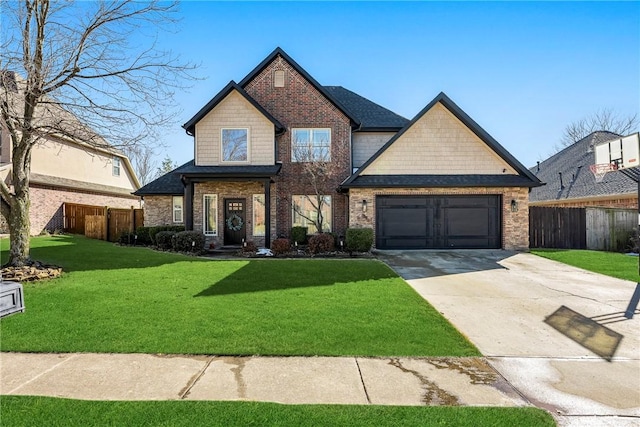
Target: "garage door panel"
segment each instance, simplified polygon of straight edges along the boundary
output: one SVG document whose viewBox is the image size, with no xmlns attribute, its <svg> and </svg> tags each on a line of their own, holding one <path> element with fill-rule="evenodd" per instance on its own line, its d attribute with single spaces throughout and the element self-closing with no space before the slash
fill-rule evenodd
<svg viewBox="0 0 640 427">
<path fill-rule="evenodd" d="M 418 248 L 501 248 L 501 199 L 498 195 L 480 196 L 466 196 L 379 196 L 376 200 L 377 211 L 376 230 L 376 246 L 381 249 Z"/>
</svg>

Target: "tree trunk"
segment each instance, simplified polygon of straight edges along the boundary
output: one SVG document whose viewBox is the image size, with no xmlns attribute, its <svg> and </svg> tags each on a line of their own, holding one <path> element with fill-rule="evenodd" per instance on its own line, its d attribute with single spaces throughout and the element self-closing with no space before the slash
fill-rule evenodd
<svg viewBox="0 0 640 427">
<path fill-rule="evenodd" d="M 7 265 L 17 267 L 30 264 L 30 193 L 29 182 L 31 153 L 28 147 L 14 145 L 13 154 L 13 161 L 12 182 L 14 193 L 7 202 L 10 206 L 10 210 L 7 218 L 10 232 L 10 246 L 9 259 Z"/>
<path fill-rule="evenodd" d="M 30 227 L 28 190 L 26 190 L 26 197 L 16 198 L 13 201 L 11 210 L 8 219 L 10 232 L 10 248 L 8 265 L 17 267 L 27 265 L 30 261 Z"/>
</svg>

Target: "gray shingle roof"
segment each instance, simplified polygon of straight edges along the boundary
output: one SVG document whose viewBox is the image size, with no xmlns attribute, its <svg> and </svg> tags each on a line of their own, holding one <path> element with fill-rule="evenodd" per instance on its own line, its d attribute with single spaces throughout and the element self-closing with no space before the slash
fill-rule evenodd
<svg viewBox="0 0 640 427">
<path fill-rule="evenodd" d="M 324 86 L 324 89 L 359 121 L 363 130 L 398 130 L 407 124 L 409 120 L 367 99 L 341 86 Z"/>
<path fill-rule="evenodd" d="M 544 186 L 532 189 L 530 196 L 530 202 L 553 201 L 560 201 L 570 199 L 626 194 L 637 192 L 637 183 L 620 171 L 608 173 L 601 183 L 596 183 L 593 175 L 590 170 L 590 165 L 595 164 L 595 156 L 593 150 L 594 145 L 621 137 L 614 133 L 603 131 L 597 131 L 569 146 L 542 162 L 537 166 L 530 169 L 540 180 L 546 183 Z M 559 175 L 562 174 L 562 183 Z"/>
<path fill-rule="evenodd" d="M 197 178 L 268 178 L 277 175 L 281 168 L 280 164 L 273 165 L 245 166 L 238 165 L 230 166 L 195 166 L 193 159 L 168 173 L 147 184 L 133 194 L 140 196 L 149 195 L 180 195 L 184 193 L 184 186 L 181 179 L 182 176 Z"/>
</svg>

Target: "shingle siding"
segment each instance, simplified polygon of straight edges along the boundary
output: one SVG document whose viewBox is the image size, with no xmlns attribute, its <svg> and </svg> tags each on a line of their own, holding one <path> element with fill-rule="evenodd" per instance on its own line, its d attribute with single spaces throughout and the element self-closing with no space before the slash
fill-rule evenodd
<svg viewBox="0 0 640 427">
<path fill-rule="evenodd" d="M 362 175 L 425 174 L 499 174 L 503 173 L 512 174 L 517 174 L 517 172 L 443 106 L 438 103 L 407 130 L 387 148 L 385 152 L 381 155 L 362 171 Z"/>
</svg>

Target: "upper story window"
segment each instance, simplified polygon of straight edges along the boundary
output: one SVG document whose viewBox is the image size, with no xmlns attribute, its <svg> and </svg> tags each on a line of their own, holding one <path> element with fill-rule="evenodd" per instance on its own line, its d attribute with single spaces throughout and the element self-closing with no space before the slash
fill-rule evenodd
<svg viewBox="0 0 640 427">
<path fill-rule="evenodd" d="M 292 129 L 292 161 L 297 162 L 327 162 L 331 160 L 331 130 L 328 128 L 320 129 Z"/>
<path fill-rule="evenodd" d="M 225 162 L 246 162 L 248 159 L 248 129 L 236 128 L 232 129 L 221 129 L 222 161 Z"/>
<path fill-rule="evenodd" d="M 112 175 L 115 176 L 120 176 L 121 162 L 120 158 L 118 157 L 114 157 L 112 161 Z"/>
</svg>

